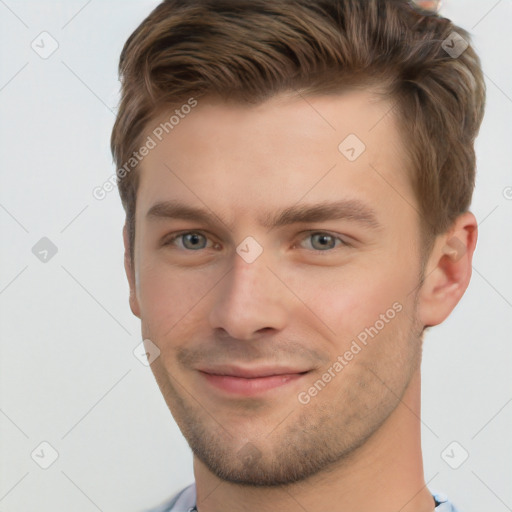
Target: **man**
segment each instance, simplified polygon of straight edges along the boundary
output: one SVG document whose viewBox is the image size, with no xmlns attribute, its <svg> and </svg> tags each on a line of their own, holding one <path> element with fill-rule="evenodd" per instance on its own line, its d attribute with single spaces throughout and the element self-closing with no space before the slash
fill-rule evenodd
<svg viewBox="0 0 512 512">
<path fill-rule="evenodd" d="M 455 307 L 468 286 L 477 235 L 476 218 L 469 212 L 475 172 L 474 142 L 483 116 L 485 93 L 480 63 L 466 32 L 448 20 L 404 0 L 166 0 L 149 15 L 126 42 L 120 61 L 122 99 L 111 142 L 125 214 L 125 262 L 132 312 L 141 319 L 142 333 L 152 371 L 172 414 L 193 452 L 195 482 L 155 511 L 271 511 L 424 512 L 457 510 L 443 497 L 431 493 L 424 483 L 420 438 L 420 365 L 424 329 L 440 324 Z"/>
</svg>

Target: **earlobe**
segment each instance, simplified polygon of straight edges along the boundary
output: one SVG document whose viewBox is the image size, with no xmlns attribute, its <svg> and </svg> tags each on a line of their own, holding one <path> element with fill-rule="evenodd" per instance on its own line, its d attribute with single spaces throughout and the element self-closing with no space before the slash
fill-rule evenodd
<svg viewBox="0 0 512 512">
<path fill-rule="evenodd" d="M 460 300 L 469 285 L 472 271 L 472 261 L 477 239 L 477 223 L 473 213 L 467 212 L 458 217 L 448 232 L 438 236 L 436 240 L 425 271 L 424 281 L 419 291 L 418 308 L 418 315 L 425 327 L 437 325 L 444 321 L 452 311 Z"/>
<path fill-rule="evenodd" d="M 130 293 L 129 298 L 129 302 L 130 308 L 133 314 L 139 318 L 140 318 L 140 309 L 137 298 L 136 294 L 135 271 L 131 257 L 130 252 L 130 244 L 128 232 L 126 223 L 123 228 L 124 256 L 124 262 L 125 272 L 128 280 Z"/>
</svg>

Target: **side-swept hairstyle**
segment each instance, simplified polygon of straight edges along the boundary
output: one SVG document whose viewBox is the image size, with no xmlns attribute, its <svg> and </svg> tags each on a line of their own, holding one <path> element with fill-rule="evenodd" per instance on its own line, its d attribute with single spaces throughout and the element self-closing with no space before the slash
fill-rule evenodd
<svg viewBox="0 0 512 512">
<path fill-rule="evenodd" d="M 119 191 L 125 212 L 132 258 L 133 254 L 138 168 L 126 173 L 126 164 L 142 143 L 141 137 L 149 122 L 167 109 L 209 93 L 242 103 L 259 103 L 282 91 L 296 90 L 305 95 L 333 93 L 347 87 L 373 87 L 391 101 L 411 164 L 411 179 L 418 200 L 424 236 L 428 246 L 435 236 L 446 231 L 457 216 L 469 209 L 475 180 L 475 161 L 474 144 L 484 112 L 485 88 L 480 62 L 466 31 L 440 15 L 422 10 L 409 0 L 165 0 L 155 8 L 126 41 L 120 57 L 121 102 L 111 138 L 111 147 L 117 170 Z"/>
</svg>

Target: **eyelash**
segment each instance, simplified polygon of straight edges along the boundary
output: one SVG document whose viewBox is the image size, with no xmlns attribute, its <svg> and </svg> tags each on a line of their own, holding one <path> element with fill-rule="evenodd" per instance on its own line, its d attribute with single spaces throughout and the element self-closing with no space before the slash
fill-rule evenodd
<svg viewBox="0 0 512 512">
<path fill-rule="evenodd" d="M 326 235 L 333 238 L 335 242 L 339 241 L 339 244 L 335 245 L 335 247 L 331 249 L 320 250 L 310 249 L 306 249 L 318 253 L 328 253 L 333 251 L 334 249 L 342 247 L 348 247 L 351 245 L 341 237 L 333 233 L 326 231 L 316 231 L 313 230 L 305 232 L 306 236 L 301 240 L 305 240 L 315 235 Z M 297 247 L 295 243 L 293 247 Z"/>
<path fill-rule="evenodd" d="M 170 238 L 164 241 L 162 245 L 164 246 L 168 246 L 173 244 L 173 242 L 188 234 L 198 234 L 203 236 L 208 239 L 209 239 L 208 234 L 205 233 L 201 231 L 197 231 L 191 230 L 193 231 L 186 231 L 175 234 Z M 185 251 L 196 252 L 194 251 L 189 249 L 183 248 Z M 199 252 L 199 250 L 196 251 Z"/>
<path fill-rule="evenodd" d="M 327 253 L 331 252 L 335 249 L 341 247 L 350 247 L 351 245 L 341 237 L 333 233 L 326 231 L 311 230 L 304 232 L 307 235 L 301 240 L 305 240 L 315 235 L 326 235 L 334 238 L 335 240 L 341 242 L 333 248 L 323 250 L 309 249 L 305 249 L 318 253 Z M 201 231 L 185 231 L 173 235 L 172 237 L 164 241 L 162 245 L 167 246 L 172 245 L 175 241 L 188 234 L 198 234 L 203 236 L 209 240 L 208 234 Z M 209 248 L 207 247 L 195 250 L 189 249 L 183 247 L 183 250 L 188 252 L 201 252 L 199 251 Z M 300 243 L 294 243 L 293 248 L 297 247 Z M 214 246 L 219 244 L 213 242 Z"/>
</svg>

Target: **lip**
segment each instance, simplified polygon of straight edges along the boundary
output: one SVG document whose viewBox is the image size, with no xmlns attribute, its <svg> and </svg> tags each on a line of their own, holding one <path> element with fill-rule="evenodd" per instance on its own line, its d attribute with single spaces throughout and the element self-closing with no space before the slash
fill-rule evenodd
<svg viewBox="0 0 512 512">
<path fill-rule="evenodd" d="M 289 366 L 263 366 L 252 368 L 245 368 L 237 366 L 224 365 L 220 365 L 215 367 L 210 367 L 198 368 L 198 370 L 211 375 L 239 377 L 248 379 L 284 375 L 305 373 L 310 369 L 302 369 Z"/>
<path fill-rule="evenodd" d="M 299 380 L 310 372 L 306 370 L 287 369 L 282 367 L 245 369 L 229 367 L 219 368 L 212 370 L 199 370 L 199 374 L 203 376 L 208 383 L 217 389 L 229 393 L 244 396 L 250 396 L 262 393 L 273 389 L 286 387 L 288 385 Z"/>
</svg>

